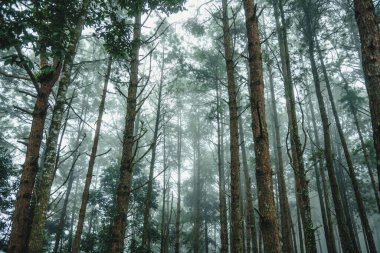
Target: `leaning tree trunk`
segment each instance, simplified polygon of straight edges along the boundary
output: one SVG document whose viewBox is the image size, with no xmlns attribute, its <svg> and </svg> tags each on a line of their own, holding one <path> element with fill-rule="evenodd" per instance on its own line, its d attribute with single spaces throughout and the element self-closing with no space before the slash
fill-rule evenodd
<svg viewBox="0 0 380 253">
<path fill-rule="evenodd" d="M 227 214 L 227 210 L 225 188 L 225 176 L 223 146 L 224 145 L 223 138 L 222 118 L 219 87 L 219 82 L 216 81 L 216 88 L 217 96 L 216 94 L 217 102 L 217 132 L 218 140 L 217 145 L 218 167 L 218 174 L 219 178 L 218 182 L 219 190 L 219 210 L 220 228 L 220 232 L 221 246 L 220 253 L 228 253 L 228 231 Z"/>
<path fill-rule="evenodd" d="M 376 162 L 378 177 L 378 182 L 380 182 L 380 33 L 378 22 L 378 18 L 375 12 L 374 4 L 372 0 L 354 0 L 355 15 L 359 30 L 361 43 L 362 59 L 365 80 L 369 101 L 369 105 L 370 109 L 374 143 L 376 152 Z M 380 190 L 380 183 L 379 184 L 379 192 Z"/>
<path fill-rule="evenodd" d="M 165 67 L 164 61 L 165 61 L 164 57 L 164 53 L 162 54 L 161 75 L 161 79 L 159 84 L 159 88 L 157 106 L 156 116 L 153 137 L 153 142 L 151 146 L 152 153 L 151 158 L 149 172 L 149 177 L 147 187 L 147 191 L 145 201 L 145 205 L 143 222 L 142 243 L 142 253 L 148 253 L 151 251 L 150 246 L 150 216 L 152 199 L 153 191 L 153 177 L 156 158 L 157 143 L 161 118 L 162 89 L 164 78 L 164 65 Z"/>
<path fill-rule="evenodd" d="M 127 111 L 125 119 L 125 126 L 123 140 L 123 148 L 120 169 L 120 174 L 116 198 L 116 207 L 111 228 L 112 233 L 111 238 L 111 246 L 110 253 L 122 253 L 124 248 L 124 244 L 126 220 L 128 210 L 129 198 L 131 189 L 134 163 L 134 145 L 135 141 L 134 134 L 134 129 L 137 105 L 136 99 L 139 80 L 138 76 L 139 60 L 139 53 L 141 41 L 141 11 L 135 15 L 135 19 L 132 46 L 133 44 L 133 51 L 131 55 L 130 78 L 127 101 Z"/>
<path fill-rule="evenodd" d="M 78 221 L 75 235 L 72 247 L 72 253 L 78 253 L 80 248 L 80 244 L 84 223 L 87 207 L 90 195 L 90 189 L 93 173 L 98 146 L 100 134 L 101 124 L 105 106 L 105 102 L 107 93 L 107 88 L 111 72 L 112 59 L 109 58 L 106 72 L 103 90 L 101 101 L 99 107 L 98 115 L 94 137 L 94 139 L 89 162 L 84 188 L 82 195 L 82 201 L 80 209 Z"/>
<path fill-rule="evenodd" d="M 231 211 L 232 247 L 236 253 L 242 253 L 242 231 L 241 227 L 240 198 L 240 172 L 239 149 L 238 117 L 237 96 L 237 91 L 234 74 L 234 68 L 233 49 L 231 39 L 230 26 L 229 22 L 227 0 L 222 0 L 223 24 L 224 57 L 225 58 L 227 75 L 228 100 L 229 114 L 230 146 L 230 154 L 231 192 Z"/>
<path fill-rule="evenodd" d="M 348 147 L 342 128 L 336 107 L 332 92 L 330 83 L 319 44 L 318 39 L 316 42 L 316 46 L 323 74 L 325 81 L 332 110 L 338 133 L 343 150 L 346 160 L 348 168 L 349 176 L 351 180 L 356 200 L 358 207 L 359 216 L 361 220 L 363 227 L 364 232 L 367 240 L 370 253 L 376 253 L 376 248 L 371 229 L 368 220 L 362 196 L 359 187 L 350 153 Z"/>
<path fill-rule="evenodd" d="M 246 23 L 248 41 L 249 65 L 250 80 L 249 87 L 250 102 L 252 118 L 252 128 L 255 146 L 256 164 L 256 176 L 260 217 L 260 226 L 263 237 L 265 252 L 270 253 L 280 252 L 281 248 L 276 219 L 276 213 L 274 199 L 272 176 L 272 171 L 270 161 L 268 135 L 265 114 L 264 84 L 263 79 L 262 59 L 259 34 L 258 23 L 254 6 L 254 1 L 244 0 L 245 19 Z"/>
</svg>

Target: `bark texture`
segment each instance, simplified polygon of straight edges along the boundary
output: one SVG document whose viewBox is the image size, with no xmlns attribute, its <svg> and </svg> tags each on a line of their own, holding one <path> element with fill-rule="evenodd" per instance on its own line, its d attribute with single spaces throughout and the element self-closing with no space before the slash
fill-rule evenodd
<svg viewBox="0 0 380 253">
<path fill-rule="evenodd" d="M 359 30 L 360 39 L 361 41 L 362 61 L 366 86 L 369 100 L 369 105 L 370 109 L 374 143 L 376 152 L 376 165 L 378 176 L 378 182 L 380 182 L 380 34 L 378 23 L 378 18 L 375 13 L 375 8 L 372 0 L 354 0 L 355 16 Z M 379 192 L 380 190 L 380 183 L 379 184 Z"/>
<path fill-rule="evenodd" d="M 19 188 L 16 196 L 15 209 L 12 220 L 12 225 L 9 243 L 8 246 L 8 252 L 13 253 L 24 253 L 26 249 L 28 236 L 27 231 L 31 231 L 28 228 L 30 221 L 30 206 L 32 194 L 38 170 L 38 162 L 44 127 L 48 106 L 48 100 L 53 88 L 61 73 L 61 63 L 56 59 L 54 66 L 54 72 L 44 81 L 40 83 L 37 92 L 37 96 L 32 115 L 33 117 L 29 135 L 26 153 L 26 157 L 22 167 L 22 171 Z M 20 53 L 21 54 L 21 49 L 18 49 Z"/>
<path fill-rule="evenodd" d="M 272 171 L 270 163 L 269 147 L 267 127 L 265 113 L 264 87 L 262 61 L 258 23 L 254 6 L 254 1 L 244 0 L 245 19 L 248 39 L 249 67 L 250 78 L 249 87 L 250 102 L 252 119 L 252 128 L 255 146 L 256 168 L 256 175 L 258 194 L 259 209 L 260 215 L 260 226 L 263 239 L 265 252 L 270 253 L 276 253 L 281 252 L 281 248 L 276 219 L 276 212 L 274 198 L 272 176 Z"/>
<path fill-rule="evenodd" d="M 237 95 L 237 89 L 235 81 L 234 72 L 233 46 L 231 41 L 230 24 L 229 24 L 227 0 L 222 0 L 223 22 L 224 55 L 226 63 L 228 97 L 229 119 L 230 141 L 230 157 L 231 193 L 231 211 L 232 247 L 236 253 L 242 253 L 242 231 L 241 224 L 240 201 L 240 171 L 239 148 L 238 118 Z"/>
<path fill-rule="evenodd" d="M 217 123 L 218 141 L 217 145 L 218 159 L 218 170 L 219 178 L 218 182 L 219 190 L 219 210 L 220 228 L 220 232 L 221 246 L 220 253 L 228 253 L 228 234 L 227 213 L 226 197 L 225 190 L 226 192 L 225 185 L 225 173 L 223 147 L 224 143 L 223 125 L 222 127 L 223 122 L 221 110 L 220 105 L 221 107 L 220 98 L 219 83 L 216 83 L 217 99 Z"/>
</svg>

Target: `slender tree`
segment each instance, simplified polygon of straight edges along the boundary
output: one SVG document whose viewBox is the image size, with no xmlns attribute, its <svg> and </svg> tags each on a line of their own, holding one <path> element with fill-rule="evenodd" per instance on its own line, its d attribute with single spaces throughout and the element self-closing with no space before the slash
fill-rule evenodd
<svg viewBox="0 0 380 253">
<path fill-rule="evenodd" d="M 234 72 L 233 46 L 231 40 L 230 26 L 229 21 L 227 0 L 222 0 L 223 38 L 224 52 L 224 56 L 226 64 L 228 96 L 229 118 L 230 140 L 230 156 L 231 162 L 230 166 L 231 180 L 231 209 L 232 247 L 236 253 L 242 253 L 242 235 L 241 224 L 240 201 L 240 172 L 239 149 L 238 115 L 237 98 L 237 89 L 235 81 Z"/>
<path fill-rule="evenodd" d="M 136 114 L 137 100 L 136 102 L 138 84 L 139 82 L 138 72 L 139 68 L 139 55 L 141 40 L 141 13 L 139 10 L 134 19 L 133 39 L 132 43 L 133 47 L 131 55 L 130 72 L 130 80 L 128 89 L 127 106 L 127 110 L 125 120 L 125 126 L 123 140 L 123 148 L 120 169 L 120 174 L 116 198 L 116 206 L 115 213 L 112 224 L 111 246 L 110 251 L 113 253 L 122 253 L 124 248 L 124 243 L 126 220 L 128 209 L 134 165 L 134 149 L 133 149 L 135 141 L 134 134 L 134 130 Z"/>
<path fill-rule="evenodd" d="M 84 223 L 87 207 L 90 195 L 90 189 L 96 157 L 97 157 L 97 152 L 100 135 L 100 132 L 105 105 L 108 84 L 111 73 L 112 60 L 111 56 L 108 60 L 108 62 L 105 77 L 104 85 L 100 103 L 99 108 L 96 126 L 94 138 L 86 177 L 84 188 L 82 195 L 82 199 L 76 231 L 75 236 L 72 247 L 72 253 L 78 253 L 80 249 L 80 244 Z"/>
<path fill-rule="evenodd" d="M 182 124 L 182 113 L 180 108 L 178 117 L 177 134 L 177 195 L 178 193 L 177 200 L 177 210 L 176 214 L 175 233 L 175 253 L 179 253 L 180 251 L 180 235 L 181 213 L 181 168 L 182 162 L 181 164 L 182 154 L 182 128 L 181 130 Z"/>
<path fill-rule="evenodd" d="M 272 112 L 273 118 L 273 123 L 275 135 L 274 141 L 275 145 L 275 153 L 277 170 L 276 172 L 278 183 L 278 189 L 279 199 L 281 224 L 282 246 L 282 250 L 284 253 L 289 252 L 293 252 L 293 247 L 291 231 L 291 226 L 292 222 L 288 199 L 284 171 L 284 165 L 282 153 L 282 149 L 280 133 L 280 127 L 277 110 L 276 96 L 275 95 L 272 68 L 269 62 L 267 62 L 267 67 L 269 78 L 271 101 Z"/>
<path fill-rule="evenodd" d="M 165 59 L 165 55 L 163 51 L 162 55 L 161 72 L 160 81 L 158 89 L 158 96 L 155 122 L 153 136 L 153 142 L 151 146 L 152 153 L 151 158 L 149 170 L 149 177 L 147 187 L 147 191 L 145 201 L 144 218 L 142 240 L 142 252 L 147 253 L 151 251 L 150 246 L 150 237 L 149 233 L 150 227 L 150 217 L 153 189 L 153 177 L 156 160 L 157 142 L 160 128 L 160 124 L 162 116 L 161 114 L 162 100 L 162 94 L 164 78 Z"/>
<path fill-rule="evenodd" d="M 228 234 L 227 213 L 226 194 L 225 183 L 226 179 L 225 178 L 224 155 L 224 148 L 223 150 L 224 141 L 222 111 L 221 105 L 220 84 L 216 78 L 216 82 L 217 114 L 217 129 L 218 141 L 217 145 L 218 161 L 218 174 L 219 178 L 218 182 L 219 190 L 219 207 L 220 227 L 221 253 L 228 253 Z"/>
<path fill-rule="evenodd" d="M 283 77 L 284 81 L 286 104 L 289 123 L 288 122 L 289 127 L 291 148 L 292 157 L 291 158 L 291 164 L 295 175 L 297 203 L 299 205 L 301 218 L 305 235 L 305 240 L 306 252 L 317 252 L 315 237 L 311 213 L 310 201 L 307 177 L 303 159 L 303 153 L 299 135 L 297 115 L 295 105 L 296 104 L 295 100 L 293 82 L 291 71 L 289 51 L 288 47 L 287 30 L 285 17 L 282 0 L 274 0 L 274 12 L 276 21 L 276 25 L 278 33 L 278 39 L 279 43 Z"/>
</svg>

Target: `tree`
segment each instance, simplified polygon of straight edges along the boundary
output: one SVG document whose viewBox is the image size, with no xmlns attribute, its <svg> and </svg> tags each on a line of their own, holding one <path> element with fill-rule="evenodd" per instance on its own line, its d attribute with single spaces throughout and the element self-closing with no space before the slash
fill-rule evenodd
<svg viewBox="0 0 380 253">
<path fill-rule="evenodd" d="M 231 204 L 232 240 L 232 247 L 236 253 L 242 253 L 242 232 L 240 222 L 241 224 L 240 201 L 240 171 L 239 148 L 238 114 L 237 99 L 237 89 L 234 74 L 235 69 L 234 66 L 233 49 L 231 39 L 230 26 L 229 21 L 227 0 L 222 0 L 222 6 L 223 34 L 224 56 L 226 64 L 227 78 L 228 96 L 229 118 L 230 140 L 230 155 L 231 163 L 230 167 L 231 179 Z"/>
<path fill-rule="evenodd" d="M 19 189 L 17 195 L 8 252 L 24 252 L 28 238 L 29 210 L 30 202 L 38 169 L 38 160 L 48 106 L 48 100 L 54 86 L 61 74 L 63 63 L 66 57 L 70 58 L 74 56 L 76 48 L 84 24 L 89 1 L 84 1 L 82 5 L 73 2 L 65 3 L 61 1 L 56 3 L 42 2 L 34 3 L 29 9 L 15 9 L 11 7 L 18 1 L 9 1 L 2 6 L 1 12 L 7 15 L 2 15 L 2 28 L 0 32 L 3 38 L 1 49 L 14 47 L 16 54 L 8 56 L 8 63 L 18 65 L 26 71 L 35 88 L 37 95 L 33 113 L 33 117 L 28 140 L 26 157 L 24 162 Z M 32 72 L 33 64 L 25 55 L 22 50 L 29 43 L 35 44 L 35 55 L 39 55 L 40 63 L 40 71 L 36 74 Z M 41 243 L 41 237 L 34 238 L 32 245 Z M 52 57 L 52 64 L 48 63 Z M 41 226 L 35 230 L 40 231 Z"/>
<path fill-rule="evenodd" d="M 249 88 L 250 104 L 252 120 L 252 130 L 255 144 L 256 176 L 260 217 L 260 226 L 264 244 L 264 250 L 269 253 L 281 252 L 281 249 L 277 225 L 273 189 L 272 174 L 272 170 L 270 165 L 268 135 L 265 115 L 264 86 L 262 64 L 262 59 L 256 9 L 253 1 L 243 0 L 244 6 L 248 43 L 248 59 L 250 80 L 248 84 Z"/>
<path fill-rule="evenodd" d="M 380 33 L 377 16 L 375 12 L 374 4 L 372 0 L 354 0 L 355 16 L 359 31 L 361 43 L 362 61 L 366 86 L 369 100 L 369 104 L 371 116 L 374 144 L 376 152 L 376 164 L 378 176 L 378 182 L 380 182 Z M 379 184 L 379 192 L 380 190 L 380 183 Z"/>
<path fill-rule="evenodd" d="M 315 1 L 301 0 L 300 5 L 303 12 L 303 28 L 304 38 L 308 48 L 308 54 L 310 62 L 318 104 L 322 122 L 324 141 L 324 154 L 329 177 L 331 190 L 335 194 L 332 194 L 335 208 L 342 248 L 346 252 L 357 252 L 358 249 L 354 238 L 351 238 L 347 225 L 347 221 L 342 206 L 342 197 L 339 193 L 338 184 L 336 178 L 332 153 L 331 139 L 329 127 L 330 123 L 329 122 L 323 97 L 319 75 L 314 54 L 315 48 L 315 44 L 314 42 L 316 30 L 318 26 L 318 18 L 311 15 L 311 10 L 321 11 L 318 8 L 322 2 Z"/>
<path fill-rule="evenodd" d="M 83 227 L 86 212 L 87 208 L 87 204 L 89 200 L 90 192 L 89 192 L 92 179 L 94 166 L 95 164 L 95 160 L 97 156 L 97 152 L 101 126 L 105 105 L 108 84 L 111 73 L 112 62 L 112 58 L 109 57 L 106 71 L 104 85 L 100 103 L 99 108 L 95 133 L 88 167 L 87 172 L 85 184 L 82 196 L 82 201 L 80 209 L 78 222 L 76 230 L 75 237 L 72 247 L 72 253 L 78 253 L 80 248 L 80 243 Z"/>
</svg>

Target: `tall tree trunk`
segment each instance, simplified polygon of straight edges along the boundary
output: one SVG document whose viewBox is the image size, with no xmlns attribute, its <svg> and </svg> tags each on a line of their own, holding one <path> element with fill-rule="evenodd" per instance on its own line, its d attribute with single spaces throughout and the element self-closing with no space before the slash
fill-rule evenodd
<svg viewBox="0 0 380 253">
<path fill-rule="evenodd" d="M 308 182 L 304 165 L 302 148 L 299 135 L 296 111 L 295 104 L 296 106 L 293 82 L 291 74 L 290 58 L 289 54 L 286 23 L 282 0 L 274 0 L 274 5 L 276 24 L 278 34 L 278 38 L 280 50 L 283 77 L 284 81 L 286 104 L 289 122 L 288 123 L 290 135 L 291 149 L 292 156 L 291 159 L 291 164 L 294 171 L 295 177 L 297 202 L 300 208 L 300 213 L 305 236 L 305 248 L 307 253 L 316 253 L 317 251 L 311 212 Z M 280 16 L 281 18 L 281 24 L 280 21 Z"/>
<path fill-rule="evenodd" d="M 239 127 L 240 143 L 242 156 L 243 166 L 243 170 L 245 183 L 245 187 L 246 209 L 246 228 L 247 246 L 246 248 L 249 253 L 251 252 L 251 241 L 252 245 L 253 253 L 258 253 L 257 243 L 257 239 L 255 223 L 254 211 L 252 191 L 252 184 L 248 169 L 248 162 L 246 148 L 245 143 L 245 139 L 242 122 L 240 118 L 239 123 Z"/>
<path fill-rule="evenodd" d="M 150 246 L 150 237 L 149 233 L 150 229 L 150 215 L 152 199 L 153 189 L 153 178 L 154 170 L 156 159 L 156 155 L 157 143 L 161 118 L 162 89 L 164 78 L 164 65 L 165 67 L 164 61 L 165 61 L 164 57 L 164 53 L 162 54 L 161 73 L 161 79 L 159 85 L 158 97 L 157 106 L 156 116 L 152 144 L 151 148 L 152 152 L 149 171 L 149 178 L 147 186 L 147 191 L 145 201 L 144 218 L 143 222 L 142 245 L 142 253 L 148 253 L 151 251 Z"/>
<path fill-rule="evenodd" d="M 131 189 L 134 163 L 133 164 L 134 156 L 134 149 L 133 149 L 135 141 L 134 134 L 134 130 L 137 102 L 136 104 L 137 91 L 139 80 L 138 76 L 139 62 L 139 53 L 141 41 L 141 12 L 139 11 L 135 16 L 134 30 L 133 35 L 133 51 L 131 55 L 130 78 L 127 101 L 127 111 L 125 119 L 125 126 L 123 140 L 123 147 L 119 181 L 117 190 L 115 214 L 113 220 L 111 228 L 112 233 L 110 253 L 122 253 L 124 248 L 124 243 L 126 220 L 128 210 L 129 198 Z"/>
<path fill-rule="evenodd" d="M 182 140 L 182 113 L 180 108 L 179 110 L 177 130 L 177 183 L 177 210 L 176 214 L 175 235 L 175 253 L 179 253 L 180 251 L 180 229 L 181 207 L 181 172 Z"/>
<path fill-rule="evenodd" d="M 75 32 L 75 36 L 72 42 L 71 47 L 65 57 L 62 72 L 62 77 L 59 82 L 56 104 L 54 105 L 53 114 L 49 130 L 49 133 L 46 144 L 46 155 L 42 166 L 41 177 L 37 180 L 35 190 L 35 204 L 30 237 L 29 238 L 29 242 L 28 249 L 30 253 L 38 253 L 42 252 L 44 235 L 44 230 L 48 208 L 50 193 L 55 174 L 57 151 L 57 146 L 66 100 L 67 89 L 70 84 L 72 64 L 73 64 L 76 53 L 77 46 L 84 24 L 84 17 L 83 17 Z M 85 1 L 82 8 L 87 9 L 89 1 Z"/>
<path fill-rule="evenodd" d="M 166 174 L 166 170 L 165 168 L 163 175 L 163 187 L 162 198 L 161 223 L 161 227 L 160 253 L 164 253 L 165 247 L 164 247 L 166 239 L 165 228 L 165 224 L 166 208 L 165 201 L 166 203 L 167 189 L 167 183 Z M 164 136 L 164 142 L 165 143 L 166 136 Z M 166 147 L 164 143 L 164 151 L 165 151 Z M 165 160 L 165 156 L 164 154 L 164 158 Z"/>
<path fill-rule="evenodd" d="M 79 177 L 81 176 L 79 174 L 76 183 L 74 195 L 73 206 L 71 213 L 70 224 L 70 228 L 68 236 L 67 249 L 68 247 L 68 253 L 71 253 L 72 246 L 72 242 L 74 230 L 74 224 L 75 218 L 77 211 L 77 204 L 78 192 L 80 181 Z"/>
<path fill-rule="evenodd" d="M 304 253 L 304 245 L 303 232 L 301 219 L 300 210 L 299 212 L 299 207 L 297 204 L 297 219 L 298 229 L 299 243 L 300 253 Z"/>
<path fill-rule="evenodd" d="M 347 222 L 347 226 L 349 230 L 350 235 L 353 239 L 352 243 L 355 244 L 358 249 L 358 253 L 362 252 L 361 251 L 360 241 L 358 235 L 356 220 L 355 216 L 351 207 L 351 202 L 349 198 L 351 195 L 351 193 L 348 186 L 350 185 L 347 179 L 345 169 L 342 164 L 343 164 L 339 142 L 339 138 L 336 133 L 335 128 L 332 134 L 333 139 L 334 139 L 333 143 L 336 145 L 333 145 L 333 154 L 336 154 L 336 158 L 334 160 L 334 164 L 336 169 L 336 173 L 338 180 L 338 186 L 340 193 L 342 197 L 342 201 L 343 207 Z"/>
<path fill-rule="evenodd" d="M 201 167 L 200 169 L 201 160 L 200 162 L 201 157 L 200 146 L 200 124 L 198 114 L 197 116 L 198 111 L 196 109 L 195 129 L 193 139 L 194 162 L 193 175 L 193 193 L 192 197 L 193 203 L 193 218 L 194 222 L 192 232 L 192 244 L 194 253 L 200 253 L 200 227 L 201 223 L 200 210 L 200 205 L 201 183 L 200 173 Z"/>
<path fill-rule="evenodd" d="M 242 253 L 242 232 L 241 227 L 240 198 L 240 172 L 239 149 L 238 117 L 237 96 L 237 91 L 234 74 L 234 68 L 233 49 L 231 39 L 227 0 L 222 0 L 223 22 L 224 59 L 226 63 L 228 96 L 229 118 L 230 142 L 230 155 L 231 193 L 231 213 L 232 217 L 231 221 L 232 235 L 232 246 L 235 253 Z"/>
<path fill-rule="evenodd" d="M 374 143 L 376 152 L 376 162 L 378 177 L 378 182 L 380 182 L 380 34 L 378 23 L 378 18 L 375 13 L 374 4 L 372 0 L 354 0 L 355 15 L 358 26 L 361 43 L 362 59 L 365 80 L 369 101 L 369 105 L 370 109 Z M 380 190 L 380 183 L 379 184 L 379 192 Z"/>
<path fill-rule="evenodd" d="M 216 91 L 216 96 L 217 118 L 216 116 L 217 122 L 217 139 L 218 137 L 217 146 L 217 155 L 218 159 L 217 163 L 218 169 L 218 178 L 219 208 L 220 238 L 221 245 L 220 250 L 221 253 L 228 253 L 228 229 L 227 214 L 225 188 L 225 178 L 224 161 L 223 144 L 224 146 L 222 115 L 220 105 L 220 98 L 221 100 L 219 89 L 219 83 L 217 78 L 215 79 Z M 217 77 L 217 73 L 215 76 Z"/>
<path fill-rule="evenodd" d="M 336 253 L 335 242 L 333 233 L 331 233 L 330 227 L 331 223 L 328 220 L 327 216 L 329 211 L 326 206 L 324 193 L 321 181 L 321 173 L 323 173 L 320 159 L 318 154 L 315 148 L 314 144 L 311 144 L 311 151 L 314 158 L 313 162 L 313 166 L 315 174 L 317 187 L 318 197 L 321 210 L 321 214 L 324 232 L 325 239 L 327 247 L 328 253 Z M 312 120 L 308 118 L 307 120 L 308 124 L 308 128 L 311 129 L 310 123 Z M 309 103 L 311 103 L 311 97 L 309 94 Z M 317 149 L 319 149 L 319 138 L 318 140 Z M 317 135 L 316 130 L 314 127 L 314 134 Z M 315 140 L 311 142 L 317 142 Z M 315 122 L 312 123 L 315 125 Z"/>
<path fill-rule="evenodd" d="M 338 133 L 343 150 L 346 160 L 348 168 L 349 176 L 351 180 L 356 200 L 358 207 L 359 216 L 361 220 L 366 239 L 367 239 L 369 248 L 371 253 L 376 253 L 376 248 L 373 237 L 372 232 L 368 220 L 362 196 L 359 187 L 350 153 L 348 147 L 341 125 L 337 110 L 335 104 L 331 88 L 329 79 L 318 40 L 316 40 L 316 46 L 326 85 L 330 102 Z"/>
<path fill-rule="evenodd" d="M 78 155 L 73 156 L 73 161 L 70 170 L 69 174 L 70 173 L 64 201 L 58 226 L 57 229 L 54 246 L 53 253 L 57 253 L 60 241 L 61 241 L 64 228 L 67 210 L 67 208 L 69 201 L 69 197 L 71 193 L 72 186 L 75 178 L 74 174 L 75 172 L 75 166 L 80 154 L 76 154 Z"/>
<path fill-rule="evenodd" d="M 219 82 L 216 80 L 216 88 L 217 96 L 216 94 L 217 102 L 217 129 L 218 141 L 217 145 L 218 161 L 218 172 L 219 178 L 218 182 L 219 190 L 219 208 L 220 230 L 220 234 L 221 246 L 220 253 L 228 253 L 228 234 L 227 213 L 225 181 L 224 155 L 223 153 L 224 151 L 223 147 L 224 143 L 223 139 L 223 122 L 222 117 L 219 86 Z"/>
<path fill-rule="evenodd" d="M 330 208 L 330 202 L 328 192 L 328 188 L 326 180 L 324 168 L 322 159 L 320 155 L 318 157 L 318 166 L 320 177 L 321 175 L 323 193 L 325 208 L 326 206 L 326 211 L 327 227 L 328 233 L 327 237 L 330 239 L 326 239 L 327 241 L 329 252 L 335 253 L 336 251 L 335 235 L 334 233 L 332 220 Z M 320 149 L 321 147 L 316 120 L 314 108 L 311 98 L 309 94 L 308 101 L 309 107 L 311 115 L 311 119 L 313 127 L 314 138 L 317 149 Z"/>
<path fill-rule="evenodd" d="M 27 244 L 30 219 L 30 207 L 32 194 L 38 170 L 38 162 L 41 144 L 43 137 L 43 131 L 49 103 L 48 99 L 54 85 L 60 76 L 61 70 L 61 63 L 57 61 L 54 67 L 55 70 L 51 77 L 40 84 L 37 90 L 37 96 L 32 115 L 33 117 L 29 135 L 25 159 L 23 166 L 20 182 L 15 203 L 15 208 L 12 219 L 12 225 L 9 243 L 8 246 L 8 252 L 13 253 L 22 253 L 26 251 Z M 22 54 L 21 49 L 18 49 L 20 55 Z"/>
<path fill-rule="evenodd" d="M 63 207 L 61 212 L 60 221 L 57 227 L 57 231 L 56 232 L 54 248 L 53 252 L 56 253 L 58 252 L 59 243 L 60 243 L 64 227 L 64 222 L 66 217 L 68 201 L 69 196 L 71 192 L 72 186 L 74 179 L 73 174 L 75 163 L 79 156 L 74 154 L 73 155 L 74 159 L 71 167 L 69 173 L 68 185 L 66 191 Z M 62 144 L 66 129 L 71 110 L 68 107 L 65 120 L 61 133 L 61 136 L 58 144 L 57 151 L 57 155 L 55 163 L 55 172 L 58 168 L 58 165 L 60 157 L 60 153 Z M 74 97 L 75 95 L 75 89 L 74 91 L 69 102 L 69 105 L 71 105 Z M 79 144 L 79 139 L 77 138 L 76 145 L 75 144 L 76 148 Z M 80 123 L 78 129 L 79 129 L 78 133 L 79 133 L 81 124 Z"/>
<path fill-rule="evenodd" d="M 84 188 L 82 195 L 82 199 L 77 226 L 75 236 L 72 247 L 72 253 L 78 253 L 80 249 L 80 245 L 81 237 L 83 229 L 85 217 L 90 194 L 90 189 L 95 162 L 98 145 L 99 141 L 101 124 L 104 111 L 108 84 L 111 72 L 112 58 L 111 60 L 111 56 L 108 61 L 104 84 L 103 91 L 99 108 L 98 115 L 95 132 L 94 139 L 89 162 Z"/>
<path fill-rule="evenodd" d="M 282 248 L 282 253 L 292 253 L 293 249 L 291 231 L 291 219 L 289 206 L 285 179 L 284 172 L 284 166 L 283 161 L 281 140 L 280 133 L 280 126 L 278 118 L 276 99 L 274 88 L 273 79 L 272 75 L 273 75 L 271 67 L 268 61 L 267 63 L 267 67 L 269 79 L 271 98 L 272 111 L 275 136 L 274 138 L 275 146 L 275 153 L 277 172 L 278 186 L 280 210 L 282 242 L 283 243 Z"/>
<path fill-rule="evenodd" d="M 281 248 L 276 219 L 276 213 L 274 199 L 272 176 L 272 171 L 270 162 L 268 136 L 265 113 L 264 87 L 262 65 L 262 59 L 259 34 L 258 23 L 254 6 L 254 1 L 244 0 L 245 17 L 248 41 L 249 65 L 250 80 L 249 87 L 250 102 L 252 118 L 252 128 L 255 146 L 256 164 L 256 175 L 260 216 L 260 226 L 263 237 L 265 252 L 270 253 L 280 252 Z"/>
</svg>

